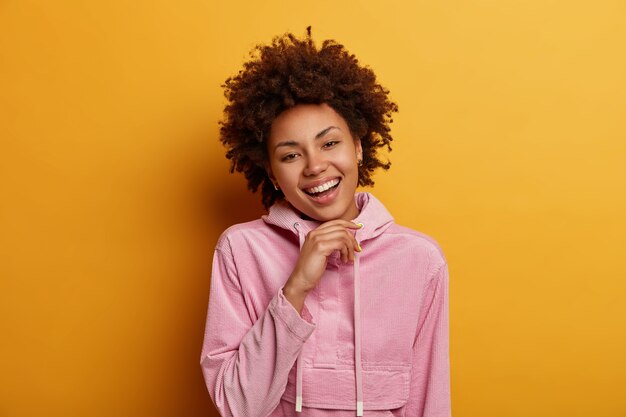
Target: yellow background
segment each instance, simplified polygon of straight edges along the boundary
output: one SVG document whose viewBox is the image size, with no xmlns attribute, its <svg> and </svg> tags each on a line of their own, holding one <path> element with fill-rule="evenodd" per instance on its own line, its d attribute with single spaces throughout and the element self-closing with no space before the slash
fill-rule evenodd
<svg viewBox="0 0 626 417">
<path fill-rule="evenodd" d="M 231 1 L 0 1 L 0 417 L 215 416 L 200 373 L 199 358 L 207 302 L 212 248 L 220 232 L 231 224 L 258 217 L 262 212 L 258 196 L 248 195 L 241 177 L 228 175 L 228 165 L 217 139 L 217 123 L 224 103 L 220 84 L 239 69 L 253 45 L 289 30 L 302 34 L 310 24 L 316 39 L 336 38 L 373 69 L 401 107 L 393 125 L 395 139 L 391 171 L 378 174 L 374 191 L 401 223 L 436 237 L 448 256 L 451 275 L 451 346 L 453 413 L 454 417 L 549 416 L 626 416 L 626 23 L 626 4 L 622 1 L 481 0 L 477 1 Z"/>
</svg>

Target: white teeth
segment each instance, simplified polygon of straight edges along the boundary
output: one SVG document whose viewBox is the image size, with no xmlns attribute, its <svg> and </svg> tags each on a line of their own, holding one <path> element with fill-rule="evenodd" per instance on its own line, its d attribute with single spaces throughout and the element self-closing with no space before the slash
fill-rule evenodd
<svg viewBox="0 0 626 417">
<path fill-rule="evenodd" d="M 329 189 L 333 187 L 339 183 L 339 179 L 334 179 L 330 181 L 319 186 L 311 188 L 304 190 L 308 193 L 320 193 Z"/>
</svg>

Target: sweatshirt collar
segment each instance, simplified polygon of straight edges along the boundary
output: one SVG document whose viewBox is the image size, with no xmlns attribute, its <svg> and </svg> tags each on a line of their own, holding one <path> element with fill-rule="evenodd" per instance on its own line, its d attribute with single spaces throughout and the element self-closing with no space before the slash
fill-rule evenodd
<svg viewBox="0 0 626 417">
<path fill-rule="evenodd" d="M 363 224 L 364 228 L 358 232 L 360 241 L 376 237 L 382 233 L 393 224 L 393 217 L 379 200 L 371 194 L 366 192 L 363 192 L 355 194 L 355 201 L 360 213 L 354 221 Z M 278 202 L 271 206 L 267 215 L 261 216 L 265 222 L 293 232 L 297 234 L 299 227 L 305 234 L 321 225 L 320 221 L 302 219 L 299 212 L 292 207 L 289 203 L 283 200 Z"/>
</svg>

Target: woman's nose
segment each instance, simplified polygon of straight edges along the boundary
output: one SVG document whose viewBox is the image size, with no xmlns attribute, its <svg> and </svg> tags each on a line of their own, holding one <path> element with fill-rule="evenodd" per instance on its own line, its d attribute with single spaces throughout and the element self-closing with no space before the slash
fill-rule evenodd
<svg viewBox="0 0 626 417">
<path fill-rule="evenodd" d="M 315 176 L 325 171 L 328 166 L 328 162 L 322 155 L 318 154 L 310 154 L 307 159 L 307 163 L 303 173 L 306 176 Z"/>
</svg>

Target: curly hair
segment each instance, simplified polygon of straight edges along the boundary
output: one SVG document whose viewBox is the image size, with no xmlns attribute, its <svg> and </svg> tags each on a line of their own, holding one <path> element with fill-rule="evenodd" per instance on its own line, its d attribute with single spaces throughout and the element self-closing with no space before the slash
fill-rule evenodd
<svg viewBox="0 0 626 417">
<path fill-rule="evenodd" d="M 389 99 L 389 91 L 377 83 L 375 74 L 370 68 L 360 65 L 356 57 L 334 40 L 325 40 L 319 50 L 315 45 L 308 26 L 306 38 L 300 39 L 290 33 L 277 37 L 268 45 L 257 45 L 250 53 L 250 59 L 236 75 L 227 79 L 222 86 L 228 103 L 224 110 L 224 118 L 220 122 L 220 140 L 227 149 L 226 157 L 231 160 L 231 172 L 243 172 L 251 192 L 256 192 L 261 186 L 263 203 L 266 208 L 284 197 L 281 191 L 275 189 L 266 171 L 268 155 L 266 142 L 273 122 L 282 112 L 299 104 L 327 104 L 345 119 L 353 137 L 360 138 L 363 151 L 363 160 L 359 170 L 359 186 L 370 186 L 374 184 L 372 173 L 376 168 L 389 169 L 390 162 L 382 162 L 377 154 L 378 148 L 385 147 L 391 152 L 391 137 L 389 124 L 393 122 L 392 115 L 399 107 Z"/>
</svg>

